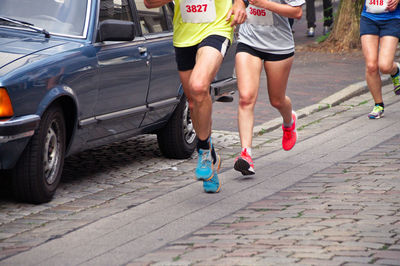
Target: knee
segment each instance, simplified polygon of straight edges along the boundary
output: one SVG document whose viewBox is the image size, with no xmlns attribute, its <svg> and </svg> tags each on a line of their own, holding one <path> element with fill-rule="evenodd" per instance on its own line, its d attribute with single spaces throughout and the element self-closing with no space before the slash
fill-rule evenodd
<svg viewBox="0 0 400 266">
<path fill-rule="evenodd" d="M 204 101 L 208 96 L 209 98 L 209 84 L 199 81 L 193 81 L 195 82 L 191 82 L 191 100 L 195 102 L 200 102 Z"/>
<path fill-rule="evenodd" d="M 270 102 L 273 107 L 279 110 L 282 108 L 283 108 L 284 104 L 284 99 L 274 98 L 270 98 Z"/>
<path fill-rule="evenodd" d="M 369 74 L 375 74 L 379 72 L 379 70 L 378 65 L 374 62 L 370 62 L 366 64 L 366 72 Z"/>
<path fill-rule="evenodd" d="M 379 65 L 379 69 L 381 73 L 386 74 L 390 74 L 392 71 L 393 67 L 393 63 L 391 62 L 380 62 Z"/>
<path fill-rule="evenodd" d="M 253 107 L 255 105 L 256 97 L 254 95 L 247 93 L 240 93 L 239 102 L 239 106 L 242 107 Z"/>
</svg>

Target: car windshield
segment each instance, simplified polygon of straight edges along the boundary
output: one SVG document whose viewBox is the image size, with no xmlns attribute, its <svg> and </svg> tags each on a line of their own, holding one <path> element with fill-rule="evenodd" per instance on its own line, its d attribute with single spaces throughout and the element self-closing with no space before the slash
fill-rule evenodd
<svg viewBox="0 0 400 266">
<path fill-rule="evenodd" d="M 52 34 L 82 37 L 86 36 L 85 29 L 88 4 L 89 0 L 17 0 L 0 0 L 0 15 L 5 17 L 30 23 L 37 27 L 43 28 Z M 17 26 L 6 21 L 0 21 L 0 25 Z"/>
</svg>

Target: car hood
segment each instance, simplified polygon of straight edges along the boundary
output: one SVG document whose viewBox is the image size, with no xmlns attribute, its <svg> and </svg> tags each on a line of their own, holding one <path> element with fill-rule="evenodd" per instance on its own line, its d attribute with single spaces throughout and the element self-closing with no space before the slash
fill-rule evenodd
<svg viewBox="0 0 400 266">
<path fill-rule="evenodd" d="M 8 35 L 0 34 L 0 69 L 1 69 L 10 64 L 19 61 L 18 65 L 22 65 L 33 61 L 43 57 L 49 56 L 50 52 L 45 52 L 51 48 L 65 44 L 66 41 L 49 38 L 51 39 L 46 39 L 41 36 L 35 38 L 31 36 L 27 37 L 13 36 Z"/>
</svg>

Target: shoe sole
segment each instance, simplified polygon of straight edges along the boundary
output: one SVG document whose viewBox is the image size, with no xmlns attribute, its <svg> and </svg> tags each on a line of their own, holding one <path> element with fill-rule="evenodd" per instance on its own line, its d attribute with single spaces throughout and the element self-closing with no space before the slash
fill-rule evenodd
<svg viewBox="0 0 400 266">
<path fill-rule="evenodd" d="M 204 188 L 204 191 L 207 193 L 216 193 L 220 192 L 221 187 L 221 183 L 219 183 L 219 186 L 217 190 L 216 191 L 210 190 L 208 190 Z"/>
<path fill-rule="evenodd" d="M 234 169 L 242 173 L 242 175 L 253 175 L 256 173 L 250 169 L 251 167 L 249 163 L 245 160 L 240 158 L 235 162 L 234 167 Z"/>
<path fill-rule="evenodd" d="M 368 116 L 369 119 L 379 119 L 383 117 L 384 117 L 383 113 L 382 115 L 374 117 L 372 116 Z"/>
<path fill-rule="evenodd" d="M 219 172 L 221 164 L 221 160 L 219 155 L 217 155 L 217 168 L 215 171 L 213 168 L 212 175 L 208 178 L 203 178 L 195 176 L 195 180 L 200 181 L 208 181 L 212 179 L 214 175 L 214 172 L 217 171 L 217 174 Z"/>
</svg>

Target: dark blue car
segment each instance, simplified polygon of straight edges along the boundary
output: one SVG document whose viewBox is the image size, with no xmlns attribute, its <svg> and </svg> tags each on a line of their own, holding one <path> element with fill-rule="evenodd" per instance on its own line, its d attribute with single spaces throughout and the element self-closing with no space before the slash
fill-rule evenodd
<svg viewBox="0 0 400 266">
<path fill-rule="evenodd" d="M 60 180 L 65 157 L 81 151 L 140 134 L 157 133 L 160 150 L 168 158 L 187 158 L 193 153 L 197 139 L 191 121 L 187 101 L 183 94 L 176 68 L 172 38 L 173 3 L 154 9 L 147 9 L 141 0 L 0 0 L 0 176 L 11 176 L 14 193 L 19 200 L 34 203 L 43 203 L 52 199 Z M 233 77 L 233 49 L 231 48 L 217 77 L 209 90 L 216 101 L 236 89 L 236 81 Z"/>
</svg>

